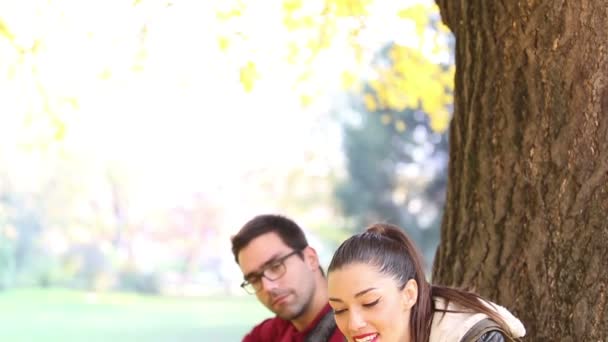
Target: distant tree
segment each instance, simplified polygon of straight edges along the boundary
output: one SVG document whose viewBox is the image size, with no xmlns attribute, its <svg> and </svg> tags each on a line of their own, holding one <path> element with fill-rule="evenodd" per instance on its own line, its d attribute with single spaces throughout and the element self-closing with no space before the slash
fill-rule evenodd
<svg viewBox="0 0 608 342">
<path fill-rule="evenodd" d="M 353 96 L 350 101 L 354 110 L 343 119 L 343 147 L 346 159 L 346 178 L 336 186 L 336 195 L 352 230 L 361 230 L 369 224 L 379 221 L 387 221 L 404 227 L 408 232 L 420 245 L 430 265 L 439 237 L 439 225 L 444 203 L 447 167 L 447 134 L 434 132 L 429 125 L 429 117 L 420 110 L 407 109 L 399 112 L 388 110 L 369 112 L 364 102 L 359 96 Z M 374 89 L 368 89 L 368 96 L 375 96 Z"/>
</svg>

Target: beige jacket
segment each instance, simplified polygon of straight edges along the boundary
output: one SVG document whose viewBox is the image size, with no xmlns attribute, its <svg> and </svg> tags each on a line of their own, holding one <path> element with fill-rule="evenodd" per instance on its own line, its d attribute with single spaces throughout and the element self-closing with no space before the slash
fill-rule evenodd
<svg viewBox="0 0 608 342">
<path fill-rule="evenodd" d="M 478 323 L 488 318 L 487 315 L 480 313 L 451 313 L 435 312 L 433 318 L 429 342 L 461 342 L 464 336 Z M 507 333 L 516 338 L 525 336 L 525 328 L 521 322 L 505 308 L 493 303 L 491 305 L 484 303 L 491 309 L 497 312 L 509 327 Z M 435 307 L 441 309 L 445 309 L 445 300 L 442 298 L 435 298 Z M 450 301 L 448 309 L 456 311 L 466 311 Z"/>
</svg>

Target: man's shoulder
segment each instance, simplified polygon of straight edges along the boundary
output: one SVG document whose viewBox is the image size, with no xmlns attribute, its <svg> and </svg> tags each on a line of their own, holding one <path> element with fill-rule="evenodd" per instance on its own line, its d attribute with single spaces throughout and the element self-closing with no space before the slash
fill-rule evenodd
<svg viewBox="0 0 608 342">
<path fill-rule="evenodd" d="M 293 340 L 294 337 L 299 334 L 290 322 L 277 317 L 273 317 L 263 321 L 257 325 L 243 338 L 242 342 L 263 342 L 272 341 Z M 345 338 L 344 337 L 337 327 L 335 327 L 333 333 L 328 337 L 327 342 L 344 342 Z M 299 337 L 303 339 L 303 336 Z"/>
<path fill-rule="evenodd" d="M 328 341 L 329 342 L 345 342 L 346 340 L 346 339 L 340 330 L 336 327 L 334 332 Z"/>
<path fill-rule="evenodd" d="M 266 341 L 273 340 L 283 335 L 291 326 L 289 322 L 278 317 L 273 317 L 265 320 L 258 324 L 243 338 L 243 342 L 247 342 Z"/>
</svg>

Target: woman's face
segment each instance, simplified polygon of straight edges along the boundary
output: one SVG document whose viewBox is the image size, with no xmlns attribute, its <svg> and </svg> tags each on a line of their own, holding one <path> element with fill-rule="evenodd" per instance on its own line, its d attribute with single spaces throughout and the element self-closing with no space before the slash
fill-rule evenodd
<svg viewBox="0 0 608 342">
<path fill-rule="evenodd" d="M 409 342 L 410 338 L 409 322 L 411 309 L 417 298 L 417 286 L 415 280 L 409 280 L 404 288 L 400 290 L 398 282 L 391 276 L 379 272 L 375 266 L 362 263 L 354 263 L 332 271 L 328 275 L 328 283 L 329 301 L 335 313 L 335 319 L 338 327 L 350 342 Z"/>
</svg>

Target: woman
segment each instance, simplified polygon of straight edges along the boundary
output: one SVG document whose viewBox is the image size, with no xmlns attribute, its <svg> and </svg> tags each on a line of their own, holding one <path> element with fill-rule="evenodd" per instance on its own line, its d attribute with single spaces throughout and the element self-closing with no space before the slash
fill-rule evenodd
<svg viewBox="0 0 608 342">
<path fill-rule="evenodd" d="M 363 233 L 355 235 L 344 241 L 335 253 L 328 268 L 329 300 L 334 312 L 337 325 L 349 342 L 495 342 L 511 341 L 525 335 L 525 330 L 521 322 L 505 309 L 482 298 L 475 294 L 455 289 L 431 285 L 425 278 L 420 255 L 412 241 L 398 227 L 388 224 L 374 224 Z"/>
</svg>

